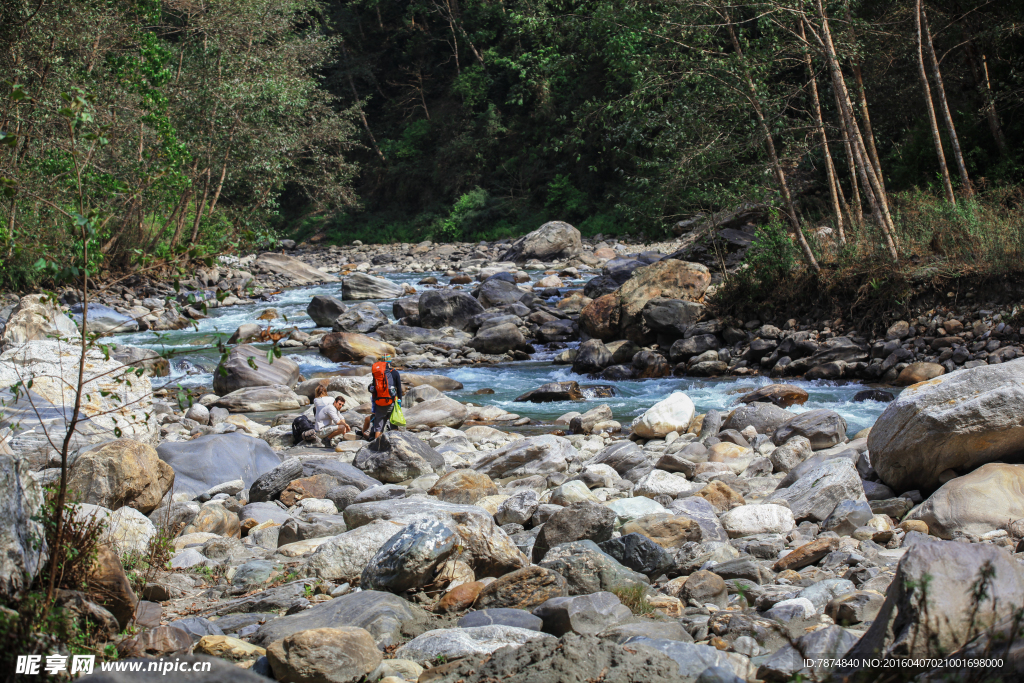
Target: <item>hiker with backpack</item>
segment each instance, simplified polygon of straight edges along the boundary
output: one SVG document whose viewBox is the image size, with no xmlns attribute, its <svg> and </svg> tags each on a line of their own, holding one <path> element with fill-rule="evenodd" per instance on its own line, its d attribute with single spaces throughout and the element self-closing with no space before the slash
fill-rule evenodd
<svg viewBox="0 0 1024 683">
<path fill-rule="evenodd" d="M 341 414 L 345 404 L 345 399 L 340 395 L 332 399 L 328 394 L 325 385 L 318 385 L 315 390 L 315 396 L 313 405 L 315 422 L 312 423 L 302 414 L 293 421 L 293 436 L 299 429 L 303 441 L 319 446 L 332 446 L 334 438 L 346 434 L 350 429 Z"/>
<path fill-rule="evenodd" d="M 380 438 L 396 404 L 400 405 L 403 394 L 400 375 L 392 365 L 392 356 L 385 355 L 372 365 L 371 370 L 372 381 L 368 388 L 371 394 L 372 413 L 365 418 L 363 426 L 364 438 L 371 440 Z"/>
</svg>

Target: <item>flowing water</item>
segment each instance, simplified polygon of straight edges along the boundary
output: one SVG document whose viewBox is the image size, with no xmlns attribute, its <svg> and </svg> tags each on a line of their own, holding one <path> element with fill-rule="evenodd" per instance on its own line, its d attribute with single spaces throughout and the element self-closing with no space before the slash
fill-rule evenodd
<svg viewBox="0 0 1024 683">
<path fill-rule="evenodd" d="M 584 411 L 601 403 L 608 403 L 616 420 L 625 424 L 674 391 L 683 391 L 692 399 L 699 412 L 729 409 L 740 395 L 773 381 L 765 377 L 719 378 L 715 379 L 674 377 L 631 381 L 590 380 L 574 373 L 566 366 L 552 365 L 550 361 L 556 351 L 539 347 L 533 360 L 490 365 L 462 366 L 414 371 L 447 375 L 464 384 L 464 390 L 449 393 L 456 399 L 481 405 L 496 405 L 508 411 L 547 423 L 569 411 Z M 316 327 L 306 313 L 307 304 L 315 295 L 331 295 L 341 298 L 340 282 L 321 285 L 284 290 L 269 301 L 210 310 L 210 317 L 198 322 L 197 328 L 166 332 L 146 332 L 118 335 L 107 341 L 173 352 L 170 377 L 155 379 L 154 386 L 210 387 L 220 355 L 216 347 L 218 339 L 227 340 L 240 324 L 252 322 L 267 308 L 275 308 L 282 317 L 272 322 L 273 327 L 294 326 L 304 330 Z M 852 398 L 862 385 L 854 383 L 789 380 L 809 393 L 809 399 L 804 405 L 790 407 L 795 413 L 822 407 L 833 410 L 846 418 L 849 435 L 872 425 L 887 404 L 871 401 L 853 403 Z M 546 382 L 576 380 L 583 386 L 612 385 L 617 396 L 601 399 L 588 399 L 585 403 L 565 402 L 538 404 L 513 402 L 516 397 Z M 284 355 L 298 364 L 304 376 L 345 367 L 321 356 L 313 349 L 283 350 Z M 383 276 L 399 284 L 414 284 L 431 273 L 395 273 Z M 392 320 L 392 301 L 373 302 Z M 473 395 L 478 389 L 492 389 L 494 394 Z M 568 283 L 578 288 L 581 282 Z"/>
</svg>

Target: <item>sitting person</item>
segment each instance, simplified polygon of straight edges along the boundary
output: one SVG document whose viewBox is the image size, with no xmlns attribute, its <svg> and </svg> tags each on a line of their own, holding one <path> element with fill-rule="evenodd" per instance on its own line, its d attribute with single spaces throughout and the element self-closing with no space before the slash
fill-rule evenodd
<svg viewBox="0 0 1024 683">
<path fill-rule="evenodd" d="M 403 394 L 400 374 L 392 365 L 392 359 L 391 355 L 385 355 L 376 363 L 372 367 L 372 381 L 369 387 L 371 397 L 372 413 L 364 418 L 363 431 L 364 438 L 370 440 L 379 439 L 384 430 L 386 422 L 389 420 L 396 401 L 400 404 Z"/>
<path fill-rule="evenodd" d="M 315 415 L 315 430 L 310 430 L 303 434 L 303 439 L 318 445 L 333 446 L 332 440 L 347 433 L 350 429 L 341 414 L 345 404 L 345 400 L 342 396 L 338 396 L 332 400 L 328 395 L 325 387 L 321 385 L 315 389 L 314 409 Z"/>
</svg>

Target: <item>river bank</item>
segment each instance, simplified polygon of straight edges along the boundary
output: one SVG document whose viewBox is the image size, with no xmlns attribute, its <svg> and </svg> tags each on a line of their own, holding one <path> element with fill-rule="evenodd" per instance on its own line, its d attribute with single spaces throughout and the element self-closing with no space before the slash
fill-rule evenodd
<svg viewBox="0 0 1024 683">
<path fill-rule="evenodd" d="M 667 258 L 620 244 L 566 244 L 543 233 L 520 244 L 293 250 L 257 256 L 196 274 L 183 290 L 159 299 L 160 283 L 123 284 L 89 309 L 89 326 L 117 349 L 88 351 L 83 422 L 72 443 L 69 483 L 77 518 L 103 520 L 102 549 L 88 587 L 70 587 L 59 603 L 90 629 L 97 650 L 109 644 L 125 659 L 165 656 L 211 662 L 209 681 L 301 680 L 311 671 L 338 681 L 484 681 L 502 670 L 525 681 L 566 666 L 595 678 L 605 662 L 625 680 L 787 680 L 795 675 L 847 675 L 816 659 L 851 657 L 937 657 L 966 648 L 978 630 L 997 632 L 1024 595 L 1024 511 L 1015 492 L 1024 481 L 1021 373 L 1013 330 L 992 311 L 966 326 L 955 309 L 895 329 L 890 339 L 861 337 L 841 323 L 702 320 L 717 275 L 703 264 Z M 40 563 L 36 534 L 43 487 L 60 480 L 59 456 L 47 433 L 63 433 L 77 375 L 78 344 L 50 339 L 78 334 L 71 318 L 47 301 L 25 296 L 11 312 L 0 337 L 0 382 L 26 388 L 8 397 L 4 496 L 12 510 L 3 519 L 3 591 L 28 590 Z M 351 439 L 323 448 L 293 442 L 290 424 L 320 386 L 345 398 L 349 425 L 368 413 L 367 364 L 381 351 L 395 354 L 404 372 L 406 429 L 392 432 L 382 447 Z M 871 368 L 880 380 L 928 370 L 929 379 L 902 389 L 846 380 Z M 800 349 L 783 368 L 803 362 L 804 377 L 772 377 L 787 348 Z M 902 587 L 932 581 L 927 615 Z M 972 596 L 970 584 L 992 569 L 990 598 Z M 587 297 L 596 285 L 624 278 L 615 291 Z M 838 368 L 840 377 L 809 377 L 816 368 Z M 964 622 L 974 612 L 992 616 L 979 625 Z M 177 314 L 189 324 L 158 330 Z M 61 293 L 73 317 L 73 292 Z M 614 336 L 590 335 L 593 323 Z"/>
</svg>

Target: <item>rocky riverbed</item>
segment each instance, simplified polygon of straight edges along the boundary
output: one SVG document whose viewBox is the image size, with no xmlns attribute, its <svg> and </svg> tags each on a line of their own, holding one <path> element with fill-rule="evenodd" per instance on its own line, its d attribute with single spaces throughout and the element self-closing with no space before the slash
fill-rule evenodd
<svg viewBox="0 0 1024 683">
<path fill-rule="evenodd" d="M 79 503 L 76 514 L 104 519 L 107 531 L 87 591 L 62 593 L 60 600 L 124 658 L 168 656 L 213 661 L 207 681 L 649 681 L 788 681 L 795 676 L 846 679 L 857 673 L 808 659 L 994 657 L 1012 677 L 1019 670 L 1009 632 L 1024 595 L 1024 497 L 1024 366 L 1007 310 L 934 309 L 892 325 L 881 339 L 864 338 L 842 320 L 709 320 L 703 309 L 721 274 L 686 256 L 686 246 L 585 243 L 571 226 L 556 222 L 512 244 L 286 248 L 199 271 L 176 290 L 140 279 L 109 289 L 89 307 L 89 328 L 118 346 L 88 354 L 83 426 L 75 438 L 69 485 Z M 2 487 L 0 590 L 17 595 L 42 561 L 32 541 L 43 487 L 60 478 L 50 433 L 63 434 L 77 376 L 76 293 L 68 290 L 58 304 L 26 296 L 4 312 L 0 385 L 28 388 L 8 399 Z M 407 425 L 380 445 L 344 440 L 331 449 L 292 444 L 290 424 L 320 385 L 346 398 L 350 425 L 368 412 L 367 358 L 394 352 L 403 371 Z M 160 567 L 139 565 L 164 540 L 172 549 Z M 874 380 L 895 386 L 836 383 L 848 379 Z M 196 399 L 179 404 L 178 384 Z M 283 354 L 268 361 L 271 341 Z M 971 640 L 986 631 L 989 647 Z"/>
</svg>

